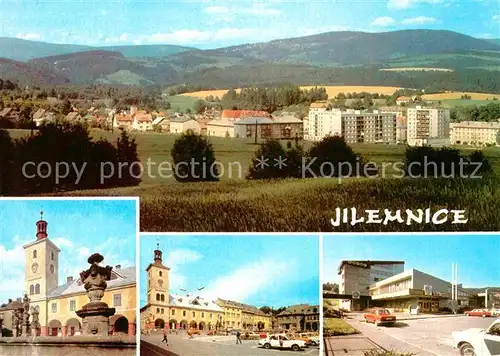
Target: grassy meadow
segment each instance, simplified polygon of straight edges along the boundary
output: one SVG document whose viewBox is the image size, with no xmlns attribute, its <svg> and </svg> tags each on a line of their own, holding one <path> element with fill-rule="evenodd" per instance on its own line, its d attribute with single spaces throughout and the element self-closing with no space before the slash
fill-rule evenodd
<svg viewBox="0 0 500 356">
<path fill-rule="evenodd" d="M 223 138 L 211 138 L 215 151 L 215 158 L 226 167 L 229 162 L 240 162 L 242 169 L 241 177 L 223 177 L 220 182 L 190 183 L 177 183 L 174 178 L 164 178 L 144 175 L 140 186 L 102 190 L 76 191 L 65 195 L 102 196 L 141 196 L 141 231 L 224 231 L 230 232 L 245 231 L 417 231 L 500 231 L 500 222 L 497 215 L 500 210 L 500 179 L 496 178 L 453 180 L 441 179 L 375 178 L 352 178 L 340 180 L 335 178 L 291 179 L 272 181 L 249 181 L 244 179 L 252 157 L 257 147 L 252 140 Z M 355 207 L 359 210 L 372 209 L 442 209 L 465 209 L 470 223 L 463 225 L 447 223 L 440 225 L 420 224 L 411 226 L 395 223 L 370 225 L 360 224 L 353 226 L 346 224 L 334 228 L 329 220 L 334 217 L 336 207 L 345 208 Z M 140 162 L 172 162 L 170 151 L 177 136 L 169 134 L 140 133 L 132 135 L 137 139 Z M 352 145 L 355 151 L 380 166 L 385 162 L 387 176 L 397 172 L 390 164 L 403 160 L 405 147 L 401 145 Z M 500 148 L 488 148 L 483 151 L 492 164 L 498 176 L 500 172 Z M 117 133 L 93 131 L 92 135 L 96 138 L 103 137 L 115 141 Z M 26 135 L 29 131 L 12 130 L 11 135 L 15 137 Z M 306 142 L 304 147 L 308 149 L 312 143 Z M 471 151 L 464 149 L 464 154 Z"/>
</svg>

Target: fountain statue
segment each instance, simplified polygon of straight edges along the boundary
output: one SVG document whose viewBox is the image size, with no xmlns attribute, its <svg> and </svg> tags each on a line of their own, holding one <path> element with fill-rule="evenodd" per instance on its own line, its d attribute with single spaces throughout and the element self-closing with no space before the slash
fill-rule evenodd
<svg viewBox="0 0 500 356">
<path fill-rule="evenodd" d="M 101 255 L 96 253 L 87 258 L 90 265 L 89 269 L 80 273 L 80 278 L 84 285 L 90 302 L 83 307 L 75 313 L 82 318 L 82 335 L 93 336 L 108 336 L 109 332 L 109 317 L 115 314 L 115 308 L 109 308 L 107 304 L 101 301 L 107 286 L 106 281 L 110 281 L 112 268 L 111 266 L 103 267 L 99 265 L 105 258 Z"/>
<path fill-rule="evenodd" d="M 39 316 L 39 311 L 37 307 L 36 306 L 31 308 L 31 312 L 32 318 L 31 326 L 32 336 L 38 336 L 38 330 L 40 329 Z"/>
<path fill-rule="evenodd" d="M 29 336 L 29 325 L 30 327 L 29 318 L 30 317 L 29 310 L 29 299 L 27 293 L 25 293 L 23 300 L 22 326 L 22 336 Z"/>
</svg>

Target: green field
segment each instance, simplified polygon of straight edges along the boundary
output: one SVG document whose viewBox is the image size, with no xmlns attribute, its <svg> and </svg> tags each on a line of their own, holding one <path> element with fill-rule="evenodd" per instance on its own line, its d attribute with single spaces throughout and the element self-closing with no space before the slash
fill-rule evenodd
<svg viewBox="0 0 500 356">
<path fill-rule="evenodd" d="M 171 110 L 177 112 L 184 112 L 188 109 L 190 109 L 193 113 L 194 111 L 194 104 L 199 98 L 190 97 L 188 96 L 177 95 L 173 96 L 170 96 L 165 99 L 170 103 L 171 107 Z"/>
<path fill-rule="evenodd" d="M 488 100 L 471 100 L 453 99 L 449 99 L 447 100 L 443 100 L 442 99 L 440 107 L 441 106 L 445 108 L 450 108 L 462 106 L 475 106 L 486 105 L 496 101 Z"/>
<path fill-rule="evenodd" d="M 247 181 L 244 177 L 252 156 L 257 147 L 250 141 L 239 139 L 211 138 L 215 151 L 216 159 L 226 166 L 230 162 L 240 162 L 242 169 L 241 177 L 235 176 L 231 179 L 223 177 L 220 182 L 192 183 L 177 183 L 174 178 L 143 177 L 143 182 L 137 187 L 72 192 L 71 195 L 94 196 L 98 195 L 141 196 L 141 231 L 150 231 L 305 231 L 500 231 L 500 222 L 497 215 L 500 210 L 500 179 L 494 177 L 479 179 L 422 179 L 392 178 L 390 173 L 397 173 L 391 166 L 386 169 L 387 178 L 352 178 L 339 180 L 335 178 L 291 179 L 272 181 Z M 431 208 L 435 211 L 442 208 L 455 209 L 465 209 L 470 223 L 463 225 L 447 223 L 440 225 L 425 224 L 411 225 L 393 223 L 372 225 L 360 224 L 353 226 L 346 224 L 334 228 L 329 220 L 334 217 L 336 207 L 345 208 L 355 207 L 359 210 L 372 209 L 403 209 Z M 135 134 L 141 161 L 145 164 L 149 159 L 153 162 L 171 162 L 170 151 L 177 136 L 168 134 Z M 402 161 L 405 147 L 385 145 L 353 145 L 354 150 L 379 165 Z M 498 174 L 500 170 L 500 148 L 488 148 L 483 151 Z M 118 134 L 94 130 L 93 137 L 104 137 L 114 140 Z M 11 131 L 12 136 L 19 137 L 30 133 L 25 131 Z M 307 149 L 311 143 L 305 143 Z"/>
</svg>

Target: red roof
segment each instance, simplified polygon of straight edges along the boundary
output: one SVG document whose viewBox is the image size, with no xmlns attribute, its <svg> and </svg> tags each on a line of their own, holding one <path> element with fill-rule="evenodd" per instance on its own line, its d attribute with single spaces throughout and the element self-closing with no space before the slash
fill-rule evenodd
<svg viewBox="0 0 500 356">
<path fill-rule="evenodd" d="M 221 118 L 234 119 L 238 119 L 242 117 L 270 117 L 269 113 L 265 111 L 245 110 L 223 110 Z"/>
</svg>

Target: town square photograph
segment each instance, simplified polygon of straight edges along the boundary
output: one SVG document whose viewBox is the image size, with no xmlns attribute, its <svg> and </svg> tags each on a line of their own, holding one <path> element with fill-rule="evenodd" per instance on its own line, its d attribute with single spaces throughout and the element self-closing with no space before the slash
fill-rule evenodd
<svg viewBox="0 0 500 356">
<path fill-rule="evenodd" d="M 471 234 L 446 233 L 437 235 L 432 234 L 334 235 L 323 235 L 323 315 L 325 356 L 344 354 L 355 355 L 386 355 L 451 356 L 456 355 L 479 356 L 500 355 L 500 237 L 499 233 Z"/>
<path fill-rule="evenodd" d="M 243 355 L 284 355 L 298 352 L 309 355 L 319 355 L 320 333 L 319 237 L 315 235 L 269 235 L 251 234 L 239 235 L 223 234 L 217 235 L 145 234 L 140 237 L 140 321 L 141 333 L 140 354 L 144 356 L 155 355 Z"/>
<path fill-rule="evenodd" d="M 136 247 L 138 232 L 138 198 L 98 199 L 68 198 L 61 199 L 45 198 L 10 199 L 0 199 L 0 331 L 0 355 L 31 355 L 35 356 L 88 355 L 135 355 L 137 347 L 137 304 Z"/>
</svg>

